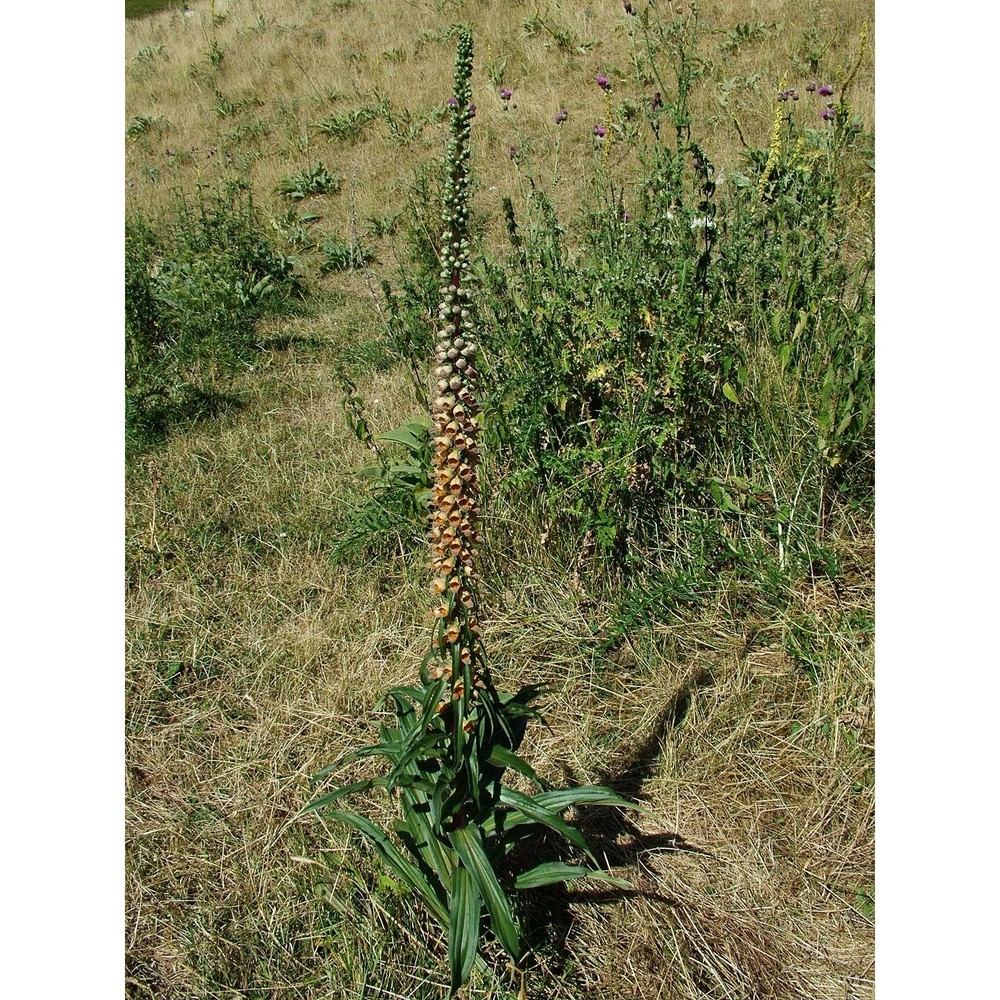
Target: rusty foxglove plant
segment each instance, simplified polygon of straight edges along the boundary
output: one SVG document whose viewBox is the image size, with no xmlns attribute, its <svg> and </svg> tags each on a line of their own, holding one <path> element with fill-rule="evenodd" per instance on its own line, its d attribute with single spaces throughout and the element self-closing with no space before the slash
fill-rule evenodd
<svg viewBox="0 0 1000 1000">
<path fill-rule="evenodd" d="M 476 561 L 479 543 L 477 349 L 470 276 L 469 173 L 473 41 L 467 29 L 459 27 L 448 153 L 435 375 L 433 481 L 430 505 L 430 552 L 435 621 L 430 648 L 421 665 L 419 685 L 390 690 L 396 725 L 379 724 L 380 743 L 354 751 L 319 774 L 319 779 L 349 761 L 376 755 L 388 761 L 389 773 L 329 791 L 308 806 L 361 832 L 380 858 L 416 894 L 446 934 L 452 996 L 464 985 L 478 961 L 483 920 L 518 967 L 527 951 L 517 917 L 516 893 L 520 890 L 590 877 L 625 885 L 596 866 L 596 860 L 582 835 L 563 815 L 577 804 L 635 807 L 600 785 L 554 790 L 517 754 L 541 687 L 531 685 L 512 695 L 496 690 L 487 667 L 479 624 Z M 510 858 L 513 848 L 545 829 L 556 831 L 595 866 L 551 860 L 519 872 Z M 364 816 L 335 807 L 344 796 L 383 787 L 399 801 L 401 816 L 397 829 L 401 846 Z M 539 790 L 530 797 L 503 784 L 508 768 L 528 779 Z"/>
</svg>

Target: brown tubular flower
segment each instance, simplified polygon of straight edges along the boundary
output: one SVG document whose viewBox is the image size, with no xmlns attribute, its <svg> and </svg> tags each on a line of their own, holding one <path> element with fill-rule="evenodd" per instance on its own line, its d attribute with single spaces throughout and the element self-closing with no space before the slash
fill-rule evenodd
<svg viewBox="0 0 1000 1000">
<path fill-rule="evenodd" d="M 472 38 L 467 32 L 459 37 L 455 76 L 455 94 L 451 102 L 451 134 L 447 154 L 448 182 L 444 199 L 441 279 L 436 352 L 436 395 L 432 407 L 434 442 L 429 534 L 434 596 L 446 602 L 438 608 L 433 650 L 449 669 L 452 703 L 457 707 L 454 722 L 456 740 L 475 729 L 476 707 L 471 693 L 482 687 L 483 660 L 479 641 L 474 559 L 480 539 L 477 527 L 479 509 L 476 329 L 471 309 L 468 211 L 470 122 L 474 112 L 471 103 Z"/>
</svg>

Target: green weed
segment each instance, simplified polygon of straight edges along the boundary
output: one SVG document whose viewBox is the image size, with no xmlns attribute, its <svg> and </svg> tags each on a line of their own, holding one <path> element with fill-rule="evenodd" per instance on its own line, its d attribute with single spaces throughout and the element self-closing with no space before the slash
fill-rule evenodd
<svg viewBox="0 0 1000 1000">
<path fill-rule="evenodd" d="M 373 252 L 359 243 L 348 242 L 333 237 L 323 240 L 321 245 L 322 259 L 319 269 L 321 274 L 333 273 L 362 268 L 368 265 L 374 258 Z"/>
<path fill-rule="evenodd" d="M 213 412 L 225 397 L 214 390 L 216 377 L 246 364 L 258 348 L 254 333 L 256 321 L 266 313 L 284 309 L 304 292 L 291 261 L 271 247 L 248 192 L 232 187 L 213 192 L 201 189 L 196 200 L 177 199 L 174 217 L 156 224 L 136 212 L 126 224 L 126 428 L 129 447 L 143 449 L 163 436 L 172 423 Z"/>
<path fill-rule="evenodd" d="M 275 188 L 276 192 L 291 200 L 301 200 L 314 195 L 322 195 L 336 193 L 340 190 L 341 182 L 340 177 L 329 172 L 319 161 L 314 167 L 304 169 L 282 179 Z"/>
</svg>

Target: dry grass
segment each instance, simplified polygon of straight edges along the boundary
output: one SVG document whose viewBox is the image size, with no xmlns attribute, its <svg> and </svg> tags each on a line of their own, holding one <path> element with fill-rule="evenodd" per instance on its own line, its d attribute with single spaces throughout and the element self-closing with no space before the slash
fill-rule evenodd
<svg viewBox="0 0 1000 1000">
<path fill-rule="evenodd" d="M 280 352 L 236 387 L 242 408 L 174 439 L 128 476 L 127 984 L 135 998 L 246 997 L 440 997 L 448 974 L 438 934 L 342 831 L 299 816 L 316 770 L 370 738 L 372 707 L 391 684 L 412 679 L 429 631 L 428 604 L 418 555 L 339 565 L 329 555 L 366 452 L 346 429 L 329 364 L 347 339 L 367 336 L 363 282 L 339 284 L 355 296 L 316 319 L 283 320 L 276 332 L 316 338 L 326 346 Z M 872 608 L 869 538 L 843 539 L 844 557 L 859 570 L 838 592 L 802 583 L 795 619 L 808 622 L 824 661 L 816 681 L 784 655 L 789 618 L 735 621 L 724 605 L 634 631 L 626 643 L 602 650 L 613 601 L 564 571 L 523 509 L 493 508 L 485 519 L 486 648 L 505 687 L 547 681 L 554 689 L 527 753 L 536 769 L 554 780 L 605 780 L 640 798 L 649 811 L 635 820 L 587 813 L 580 822 L 634 891 L 537 894 L 538 966 L 527 978 L 528 997 L 864 999 L 873 996 L 873 670 L 870 636 L 841 623 Z M 505 82 L 518 93 L 517 128 L 543 159 L 552 153 L 551 115 L 565 104 L 580 130 L 563 136 L 560 197 L 573 203 L 591 153 L 589 127 L 603 113 L 593 74 L 628 66 L 623 17 L 617 4 L 594 5 L 593 17 L 565 4 L 560 23 L 594 49 L 571 57 L 518 30 L 531 4 L 244 2 L 219 2 L 218 44 L 226 51 L 218 86 L 230 101 L 256 94 L 264 106 L 221 121 L 205 70 L 210 39 L 205 1 L 190 20 L 170 12 L 127 25 L 128 114 L 167 117 L 172 130 L 141 137 L 128 145 L 129 198 L 153 211 L 171 184 L 190 185 L 223 170 L 220 131 L 259 115 L 272 130 L 245 165 L 256 191 L 270 191 L 279 178 L 319 159 L 347 178 L 357 173 L 357 216 L 396 211 L 414 167 L 439 155 L 444 126 L 431 124 L 411 146 L 399 147 L 376 122 L 358 144 L 342 149 L 308 131 L 310 121 L 361 105 L 376 88 L 414 112 L 440 104 L 450 87 L 451 45 L 431 40 L 414 56 L 418 38 L 464 16 L 473 22 L 478 50 L 476 172 L 486 212 L 520 182 L 505 152 L 513 127 L 490 91 L 486 67 L 507 57 Z M 705 6 L 707 20 L 783 24 L 725 64 L 726 78 L 760 72 L 763 82 L 732 95 L 747 141 L 764 141 L 775 83 L 789 69 L 809 23 L 831 42 L 823 66 L 851 62 L 870 3 L 804 6 L 745 2 L 738 7 Z M 415 412 L 403 372 L 370 374 L 362 387 L 378 428 L 394 426 Z M 348 231 L 348 185 L 323 203 L 331 233 Z M 712 137 L 720 164 L 733 161 L 739 144 L 724 115 Z M 517 983 L 475 979 L 467 996 L 512 1000 Z M 697 99 L 703 115 L 718 115 L 719 68 Z M 859 71 L 859 111 L 871 116 L 871 55 Z M 356 805 L 387 821 L 389 806 L 374 796 Z M 136 53 L 158 43 L 164 50 L 149 63 Z"/>
<path fill-rule="evenodd" d="M 328 558 L 336 503 L 365 452 L 345 431 L 325 366 L 292 354 L 246 385 L 247 407 L 220 427 L 178 437 L 155 460 L 158 488 L 151 486 L 152 463 L 133 472 L 129 510 L 128 851 L 129 979 L 133 996 L 438 996 L 445 966 L 427 964 L 424 935 L 437 935 L 371 870 L 343 833 L 295 816 L 310 796 L 309 775 L 369 737 L 372 706 L 389 685 L 412 678 L 429 628 L 423 582 L 411 559 L 336 568 Z M 547 927 L 530 995 L 541 997 L 869 997 L 873 928 L 860 903 L 873 888 L 871 648 L 841 635 L 817 684 L 782 654 L 780 632 L 750 638 L 722 615 L 656 626 L 605 655 L 594 637 L 610 610 L 552 566 L 535 534 L 508 541 L 502 523 L 492 525 L 486 643 L 505 685 L 544 681 L 555 687 L 546 712 L 552 730 L 536 728 L 530 754 L 537 769 L 554 780 L 606 780 L 643 800 L 650 812 L 632 823 L 595 816 L 582 821 L 615 870 L 633 880 L 635 893 L 545 896 Z M 411 405 L 397 378 L 369 387 L 391 421 L 405 418 Z M 508 996 L 505 986 L 482 984 L 470 996 Z M 389 821 L 388 804 L 372 798 L 365 811 Z M 853 602 L 870 604 L 870 581 L 860 581 Z M 803 591 L 804 603 L 837 600 Z"/>
<path fill-rule="evenodd" d="M 450 24 L 465 18 L 473 27 L 477 56 L 473 85 L 478 109 L 471 170 L 479 185 L 475 203 L 490 231 L 499 233 L 501 198 L 524 191 L 528 173 L 547 183 L 559 166 L 554 201 L 558 210 L 577 205 L 587 185 L 593 153 L 592 126 L 606 118 L 603 96 L 593 81 L 598 72 L 612 76 L 615 103 L 647 100 L 654 87 L 640 87 L 633 72 L 635 22 L 614 2 L 578 5 L 365 0 L 339 4 L 314 0 L 217 0 L 214 29 L 208 1 L 200 0 L 191 19 L 173 11 L 126 24 L 127 120 L 142 116 L 168 123 L 126 143 L 128 201 L 147 210 L 163 207 L 174 186 L 188 190 L 234 172 L 249 181 L 277 217 L 289 206 L 272 192 L 281 179 L 320 161 L 346 179 L 340 194 L 309 203 L 325 215 L 320 227 L 329 234 L 349 234 L 352 211 L 360 221 L 402 208 L 402 195 L 419 165 L 437 162 L 445 145 L 446 123 L 428 123 L 410 143 L 395 142 L 384 122 L 376 118 L 355 141 L 338 141 L 320 134 L 315 125 L 332 115 L 350 114 L 386 95 L 397 118 L 424 115 L 441 108 L 451 88 L 451 46 L 445 35 Z M 752 146 L 767 145 L 780 80 L 802 87 L 813 76 L 840 82 L 861 58 L 850 98 L 858 116 L 871 128 L 874 123 L 873 5 L 867 0 L 802 4 L 745 0 L 739 5 L 707 3 L 700 7 L 707 28 L 701 48 L 708 65 L 692 96 L 692 117 L 700 126 L 695 138 L 722 170 L 737 166 L 743 139 Z M 617 144 L 607 156 L 617 178 L 634 184 L 639 175 L 635 144 Z M 555 31 L 568 33 L 580 51 L 563 51 L 547 28 L 529 34 L 523 26 L 538 11 Z M 724 50 L 729 33 L 740 23 L 763 26 L 733 51 Z M 219 92 L 231 103 L 258 101 L 222 119 L 217 111 Z M 504 109 L 495 79 L 515 90 L 511 110 Z M 225 53 L 216 72 L 207 56 L 214 42 Z M 551 119 L 564 106 L 571 119 L 559 130 Z M 506 152 L 511 144 L 526 152 L 520 166 Z M 391 261 L 393 241 L 379 244 L 380 255 Z M 807 56 L 821 52 L 817 72 L 810 71 Z M 859 42 L 865 20 L 870 34 L 863 53 Z"/>
</svg>

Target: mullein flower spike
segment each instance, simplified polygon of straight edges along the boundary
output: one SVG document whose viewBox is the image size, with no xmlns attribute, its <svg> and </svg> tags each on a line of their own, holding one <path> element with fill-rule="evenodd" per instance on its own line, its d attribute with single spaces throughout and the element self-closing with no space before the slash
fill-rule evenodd
<svg viewBox="0 0 1000 1000">
<path fill-rule="evenodd" d="M 433 482 L 430 509 L 430 543 L 433 592 L 438 599 L 447 598 L 434 612 L 437 621 L 434 646 L 442 662 L 431 675 L 449 678 L 452 698 L 441 705 L 460 702 L 464 710 L 456 718 L 466 733 L 475 727 L 475 691 L 481 686 L 478 624 L 476 618 L 475 562 L 479 544 L 478 423 L 479 405 L 476 395 L 476 330 L 471 310 L 468 214 L 470 120 L 475 113 L 470 84 L 473 49 L 471 35 L 466 31 L 459 37 L 455 76 L 455 95 L 448 101 L 451 111 L 451 135 L 447 152 L 448 180 L 444 199 L 440 294 L 436 352 L 436 395 L 432 407 L 434 450 L 432 460 Z"/>
</svg>

